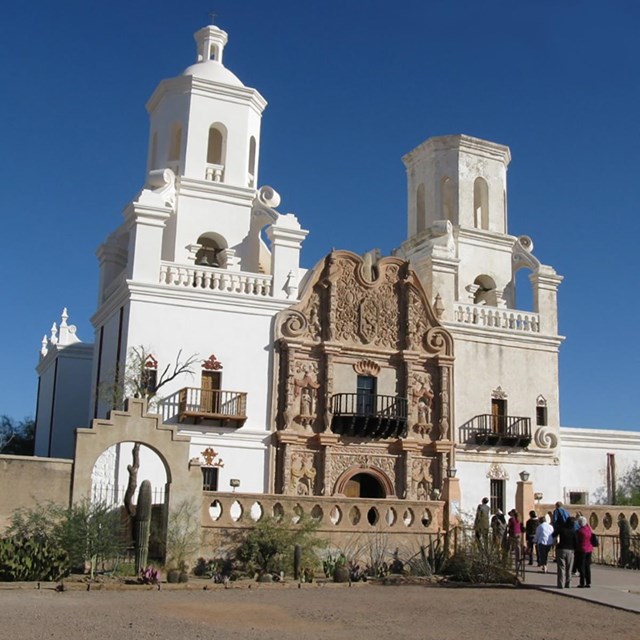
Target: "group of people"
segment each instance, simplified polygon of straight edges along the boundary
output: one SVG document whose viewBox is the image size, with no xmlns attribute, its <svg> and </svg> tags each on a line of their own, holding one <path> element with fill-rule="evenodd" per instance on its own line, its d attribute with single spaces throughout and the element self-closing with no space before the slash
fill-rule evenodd
<svg viewBox="0 0 640 640">
<path fill-rule="evenodd" d="M 477 542 L 481 546 L 487 546 L 490 532 L 494 543 L 504 549 L 515 552 L 517 560 L 523 552 L 528 556 L 529 565 L 533 564 L 534 553 L 537 564 L 543 573 L 548 573 L 548 560 L 551 549 L 555 546 L 555 551 L 557 566 L 557 588 L 570 588 L 572 573 L 578 572 L 580 577 L 579 588 L 591 588 L 591 564 L 593 549 L 597 539 L 584 516 L 572 518 L 561 502 L 557 502 L 554 511 L 539 517 L 535 511 L 530 511 L 528 520 L 523 523 L 517 510 L 513 509 L 508 513 L 508 520 L 499 508 L 492 517 L 488 498 L 483 498 L 476 512 L 474 527 Z M 523 547 L 523 537 L 527 545 Z"/>
</svg>

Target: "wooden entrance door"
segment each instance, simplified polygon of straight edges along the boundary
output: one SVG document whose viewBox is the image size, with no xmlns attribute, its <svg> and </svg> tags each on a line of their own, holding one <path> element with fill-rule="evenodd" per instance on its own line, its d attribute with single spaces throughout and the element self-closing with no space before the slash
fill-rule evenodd
<svg viewBox="0 0 640 640">
<path fill-rule="evenodd" d="M 505 429 L 506 415 L 507 413 L 506 400 L 493 398 L 491 402 L 491 413 L 492 433 L 503 433 Z"/>
<path fill-rule="evenodd" d="M 201 412 L 211 414 L 220 414 L 220 395 L 219 393 L 221 385 L 221 373 L 216 371 L 203 371 L 201 377 Z"/>
</svg>

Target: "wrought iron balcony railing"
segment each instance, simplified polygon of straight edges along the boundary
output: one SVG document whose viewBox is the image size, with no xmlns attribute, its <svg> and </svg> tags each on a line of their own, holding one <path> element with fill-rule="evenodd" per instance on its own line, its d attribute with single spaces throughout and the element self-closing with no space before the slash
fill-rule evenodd
<svg viewBox="0 0 640 640">
<path fill-rule="evenodd" d="M 182 388 L 179 393 L 179 421 L 182 422 L 189 418 L 193 419 L 197 423 L 203 420 L 213 420 L 221 422 L 225 426 L 241 427 L 246 420 L 246 404 L 247 392 L 242 392 L 196 388 Z"/>
<path fill-rule="evenodd" d="M 348 436 L 372 438 L 394 438 L 407 436 L 407 415 L 408 403 L 406 398 L 394 396 L 364 394 L 354 393 L 341 393 L 333 395 L 331 399 L 332 415 L 331 430 L 335 433 Z"/>
<path fill-rule="evenodd" d="M 462 441 L 471 442 L 478 445 L 512 447 L 527 447 L 531 442 L 531 418 L 525 417 L 485 414 L 475 416 L 461 427 Z"/>
</svg>

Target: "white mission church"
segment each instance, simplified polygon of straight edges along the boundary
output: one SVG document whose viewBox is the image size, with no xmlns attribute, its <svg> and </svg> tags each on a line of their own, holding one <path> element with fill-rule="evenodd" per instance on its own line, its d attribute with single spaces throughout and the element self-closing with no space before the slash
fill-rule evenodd
<svg viewBox="0 0 640 640">
<path fill-rule="evenodd" d="M 403 156 L 408 182 L 407 240 L 390 256 L 334 251 L 309 269 L 301 266 L 301 249 L 314 221 L 279 212 L 279 194 L 259 181 L 261 115 L 267 103 L 258 90 L 247 87 L 223 63 L 227 34 L 215 25 L 196 32 L 197 58 L 181 75 L 161 82 L 147 103 L 150 122 L 146 185 L 124 211 L 124 221 L 100 245 L 99 304 L 93 318 L 94 343 L 81 342 L 65 313 L 41 344 L 35 454 L 52 458 L 74 458 L 75 430 L 110 411 L 98 391 L 124 371 L 134 348 L 144 347 L 149 382 L 181 357 L 197 355 L 192 374 L 180 375 L 162 388 L 158 410 L 164 422 L 189 439 L 189 458 L 200 460 L 205 488 L 227 491 L 231 481 L 244 493 L 427 500 L 440 498 L 445 478 L 458 477 L 461 509 L 469 511 L 488 494 L 494 507 L 510 508 L 522 473 L 531 481 L 538 500 L 580 503 L 607 499 L 614 477 L 640 458 L 638 433 L 560 428 L 558 358 L 563 337 L 558 334 L 558 291 L 563 277 L 536 259 L 530 237 L 508 235 L 507 171 L 511 155 L 507 146 L 464 135 L 431 138 Z M 93 468 L 94 491 L 123 484 L 132 445 L 120 444 L 104 453 Z M 529 271 L 534 312 L 517 310 L 516 272 Z M 160 488 L 166 479 L 150 450 L 144 454 L 139 479 L 147 476 Z"/>
</svg>

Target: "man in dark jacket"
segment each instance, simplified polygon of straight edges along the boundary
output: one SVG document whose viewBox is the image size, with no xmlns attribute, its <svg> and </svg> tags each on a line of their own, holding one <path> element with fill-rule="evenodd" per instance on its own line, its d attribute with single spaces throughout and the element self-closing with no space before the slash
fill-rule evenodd
<svg viewBox="0 0 640 640">
<path fill-rule="evenodd" d="M 556 550 L 557 562 L 557 587 L 560 589 L 570 587 L 571 576 L 574 559 L 575 551 L 578 545 L 578 541 L 573 518 L 569 517 L 559 528 L 558 533 L 558 542 Z"/>
</svg>

